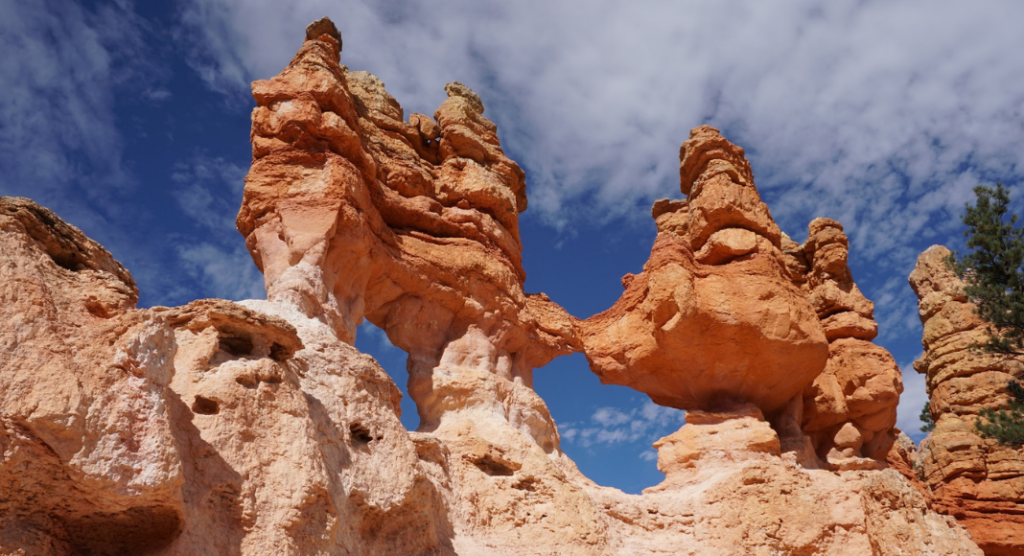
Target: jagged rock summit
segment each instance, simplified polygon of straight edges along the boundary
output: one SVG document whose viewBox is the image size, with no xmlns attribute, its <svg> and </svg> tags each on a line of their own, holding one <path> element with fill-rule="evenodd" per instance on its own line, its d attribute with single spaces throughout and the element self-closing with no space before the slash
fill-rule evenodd
<svg viewBox="0 0 1024 556">
<path fill-rule="evenodd" d="M 612 308 L 582 323 L 584 347 L 592 367 L 604 383 L 627 385 L 648 394 L 656 403 L 684 409 L 714 409 L 737 402 L 752 402 L 766 412 L 775 412 L 796 396 L 822 371 L 828 356 L 828 343 L 809 301 L 790 278 L 781 249 L 781 233 L 755 188 L 750 167 L 741 150 L 708 125 L 694 129 L 680 151 L 681 189 L 689 198 L 672 206 L 655 206 L 659 233 L 643 273 L 624 280 L 625 292 Z"/>
<path fill-rule="evenodd" d="M 837 223 L 816 220 L 803 247 L 787 240 L 759 199 L 743 152 L 710 127 L 697 128 L 681 150 L 682 189 L 688 201 L 660 201 L 653 210 L 660 233 L 643 275 L 625 278 L 626 294 L 610 310 L 581 323 L 545 296 L 524 294 L 518 214 L 526 209 L 525 173 L 503 151 L 479 96 L 456 82 L 434 116 L 405 114 L 377 77 L 340 66 L 341 35 L 328 19 L 312 23 L 296 56 L 279 76 L 253 84 L 252 163 L 236 223 L 267 285 L 267 300 L 198 300 L 182 307 L 139 309 L 132 277 L 103 248 L 47 210 L 25 199 L 0 199 L 0 387 L 0 553 L 54 555 L 100 554 L 621 555 L 656 554 L 977 555 L 982 553 L 955 520 L 928 510 L 926 496 L 884 461 L 894 438 L 895 403 L 901 387 L 874 335 L 870 303 L 858 293 L 846 267 L 846 241 Z M 561 449 L 556 423 L 532 387 L 532 370 L 571 351 L 585 351 L 602 380 L 631 385 L 663 403 L 692 409 L 683 428 L 655 444 L 665 481 L 637 496 L 593 484 Z M 399 419 L 401 392 L 375 361 L 351 346 L 360 320 L 369 318 L 409 355 L 409 391 L 421 419 L 417 431 L 406 431 Z"/>
</svg>

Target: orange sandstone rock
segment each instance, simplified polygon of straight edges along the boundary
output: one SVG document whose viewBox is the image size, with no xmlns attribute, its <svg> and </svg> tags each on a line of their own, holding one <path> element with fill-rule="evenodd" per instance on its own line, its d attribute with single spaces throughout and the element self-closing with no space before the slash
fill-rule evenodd
<svg viewBox="0 0 1024 556">
<path fill-rule="evenodd" d="M 237 222 L 256 263 L 264 273 L 270 305 L 259 305 L 267 313 L 286 307 L 333 330 L 339 340 L 352 343 L 357 325 L 365 318 L 382 328 L 395 345 L 408 353 L 409 391 L 418 408 L 423 457 L 444 489 L 452 526 L 466 542 L 483 542 L 493 533 L 480 528 L 480 518 L 497 531 L 511 530 L 525 542 L 556 548 L 580 536 L 596 547 L 602 544 L 597 513 L 578 486 L 565 480 L 565 473 L 579 473 L 560 449 L 558 434 L 546 405 L 532 389 L 532 369 L 576 348 L 576 320 L 542 294 L 525 295 L 517 214 L 526 209 L 525 174 L 501 149 L 495 124 L 483 116 L 484 104 L 474 92 L 458 82 L 446 85 L 448 96 L 432 117 L 414 113 L 406 123 L 402 108 L 375 76 L 340 66 L 340 44 L 333 35 L 312 32 L 288 67 L 270 80 L 254 82 L 253 157 Z M 549 505 L 577 509 L 565 512 L 544 512 Z M 507 533 L 501 533 L 499 543 L 511 542 Z"/>
<path fill-rule="evenodd" d="M 1017 358 L 994 355 L 972 350 L 970 346 L 984 344 L 988 338 L 986 325 L 973 311 L 974 307 L 963 294 L 962 283 L 946 265 L 949 250 L 941 246 L 932 246 L 920 255 L 909 280 L 919 300 L 919 311 L 924 328 L 923 339 L 924 355 L 914 363 L 915 369 L 927 377 L 931 414 L 937 426 L 921 444 L 921 463 L 924 479 L 934 492 L 933 509 L 954 516 L 969 529 L 976 542 L 989 555 L 1024 554 L 1024 513 L 1019 508 L 1024 502 L 1024 450 L 999 445 L 978 435 L 975 425 L 980 409 L 1000 407 L 1008 401 L 1007 383 L 1024 372 L 1024 363 Z"/>
<path fill-rule="evenodd" d="M 578 322 L 545 296 L 523 294 L 517 214 L 526 207 L 523 173 L 503 153 L 478 96 L 456 83 L 433 118 L 415 113 L 406 124 L 400 107 L 374 76 L 340 67 L 341 33 L 325 18 L 309 26 L 303 47 L 280 76 L 254 84 L 253 155 L 238 225 L 266 279 L 269 300 L 200 300 L 178 308 L 135 309 L 137 292 L 129 274 L 101 247 L 42 207 L 25 200 L 0 199 L 0 314 L 0 553 L 70 556 L 80 554 L 178 554 L 553 555 L 719 554 L 979 555 L 978 549 L 952 518 L 931 512 L 911 483 L 894 470 L 822 470 L 808 464 L 802 391 L 826 365 L 826 330 L 859 330 L 856 323 L 822 327 L 804 289 L 809 279 L 757 196 L 743 153 L 709 128 L 699 128 L 684 146 L 681 173 L 689 200 L 655 204 L 660 236 L 643 275 L 623 279 L 628 292 L 612 310 L 584 324 L 587 351 L 599 372 L 693 411 L 682 430 L 656 443 L 667 481 L 637 496 L 593 484 L 560 449 L 555 424 L 531 384 L 531 370 L 559 354 L 581 349 Z M 410 390 L 422 420 L 416 433 L 401 427 L 399 390 L 374 360 L 350 345 L 362 317 L 382 327 L 394 343 L 409 352 Z M 889 402 L 873 393 L 841 398 L 858 419 Z M 875 380 L 840 363 L 834 375 L 859 384 Z M 837 439 L 856 444 L 856 419 L 842 423 Z M 854 360 L 867 350 L 853 343 L 835 361 Z M 637 372 L 632 383 L 616 364 Z"/>
<path fill-rule="evenodd" d="M 823 369 L 829 353 L 825 335 L 810 303 L 790 277 L 780 248 L 781 234 L 757 192 L 743 150 L 727 141 L 713 128 L 705 126 L 694 129 L 680 151 L 682 191 L 690 196 L 686 202 L 660 203 L 653 209 L 659 233 L 643 273 L 632 278 L 620 300 L 610 309 L 581 323 L 583 346 L 592 367 L 604 383 L 627 385 L 649 395 L 657 403 L 683 409 L 711 409 L 736 402 L 751 402 L 766 412 L 776 412 L 803 390 Z"/>
<path fill-rule="evenodd" d="M 494 124 L 483 116 L 484 104 L 468 87 L 454 82 L 445 87 L 449 96 L 432 118 L 416 113 L 405 123 L 402 109 L 376 77 L 339 66 L 340 44 L 333 35 L 312 33 L 288 67 L 278 77 L 254 83 L 253 157 L 237 222 L 256 263 L 264 271 L 269 300 L 288 304 L 334 328 L 342 341 L 352 342 L 357 324 L 365 317 L 384 329 L 393 343 L 409 353 L 410 389 L 425 428 L 439 428 L 447 411 L 483 406 L 530 434 L 549 451 L 557 450 L 558 439 L 549 415 L 532 392 L 532 369 L 573 350 L 576 321 L 542 295 L 524 295 L 517 213 L 526 209 L 524 172 L 502 152 Z"/>
<path fill-rule="evenodd" d="M 875 467 L 884 462 L 896 438 L 896 410 L 903 387 L 899 367 L 887 350 L 870 342 L 877 336 L 877 325 L 873 319 L 873 304 L 859 291 L 848 267 L 848 241 L 840 224 L 832 219 L 819 218 L 810 222 L 808 238 L 802 247 L 788 240 L 784 246 L 789 267 L 804 275 L 796 279 L 807 289 L 810 301 L 820 319 L 829 343 L 829 358 L 825 369 L 804 392 L 802 429 L 810 436 L 818 456 L 834 468 L 856 468 Z"/>
<path fill-rule="evenodd" d="M 222 300 L 200 300 L 178 308 L 136 309 L 137 291 L 129 273 L 97 244 L 47 210 L 25 199 L 0 198 L 0 300 L 5 325 L 0 333 L 0 553 L 70 556 L 74 554 L 262 554 L 272 545 L 274 553 L 426 554 L 450 544 L 450 526 L 443 518 L 442 501 L 417 454 L 417 446 L 398 420 L 399 391 L 373 360 L 340 341 L 323 324 L 280 310 L 288 320 Z"/>
</svg>

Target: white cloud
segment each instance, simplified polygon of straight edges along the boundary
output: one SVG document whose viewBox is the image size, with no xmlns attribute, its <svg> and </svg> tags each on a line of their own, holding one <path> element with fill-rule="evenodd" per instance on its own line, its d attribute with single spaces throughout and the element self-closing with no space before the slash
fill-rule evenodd
<svg viewBox="0 0 1024 556">
<path fill-rule="evenodd" d="M 44 3 L 0 1 L 0 79 L 4 84 L 4 100 L 0 104 L 0 184 L 0 193 L 26 195 L 55 209 L 81 226 L 103 227 L 104 216 L 86 207 L 83 199 L 107 208 L 119 193 L 133 181 L 122 159 L 123 144 L 114 117 L 114 89 L 145 66 L 139 56 L 143 24 L 125 5 L 100 5 L 91 11 L 74 2 L 59 0 Z"/>
<path fill-rule="evenodd" d="M 602 445 L 608 446 L 626 443 L 643 443 L 649 445 L 659 438 L 672 433 L 685 423 L 685 411 L 656 405 L 647 399 L 638 407 L 628 408 L 602 407 L 594 411 L 588 423 L 566 423 L 560 426 L 560 435 L 563 441 L 577 444 L 583 447 Z"/>
<path fill-rule="evenodd" d="M 169 100 L 174 96 L 167 88 L 151 88 L 144 90 L 142 94 L 148 99 L 157 102 L 161 102 Z"/>
<path fill-rule="evenodd" d="M 632 416 L 617 409 L 609 407 L 604 407 L 596 410 L 592 416 L 592 420 L 601 425 L 607 427 L 614 427 L 632 421 Z"/>
<path fill-rule="evenodd" d="M 843 222 L 852 241 L 852 257 L 884 275 L 877 287 L 863 286 L 869 295 L 906 297 L 909 289 L 886 282 L 893 275 L 904 281 L 916 255 L 931 242 L 946 242 L 959 226 L 957 214 L 978 181 L 1022 182 L 1024 165 L 1024 55 L 1024 33 L 1018 32 L 1024 3 L 1004 0 L 979 5 L 950 0 L 740 2 L 652 1 L 642 3 L 545 1 L 505 3 L 452 0 L 433 3 L 307 0 L 284 4 L 267 0 L 191 0 L 184 11 L 187 28 L 201 38 L 192 59 L 210 85 L 237 97 L 247 95 L 249 79 L 269 77 L 281 70 L 302 41 L 304 25 L 323 15 L 331 15 L 344 34 L 343 63 L 378 74 L 407 110 L 431 113 L 442 99 L 445 81 L 463 80 L 481 94 L 500 128 L 506 149 L 528 169 L 532 215 L 568 232 L 621 217 L 648 226 L 647 207 L 655 197 L 678 196 L 677 151 L 689 128 L 705 122 L 723 127 L 731 139 L 747 148 L 760 186 L 782 228 L 801 239 L 811 218 L 828 215 Z M 913 312 L 907 303 L 878 303 L 883 336 L 917 333 L 917 325 L 903 326 Z"/>
<path fill-rule="evenodd" d="M 382 352 L 402 352 L 402 350 L 392 344 L 386 333 L 368 320 L 364 320 L 362 324 L 358 326 L 357 337 L 370 337 L 377 348 Z"/>
<path fill-rule="evenodd" d="M 247 169 L 219 157 L 211 157 L 201 153 L 175 164 L 171 179 L 175 187 L 174 196 L 183 212 L 198 227 L 207 232 L 200 234 L 206 239 L 196 240 L 196 234 L 180 238 L 177 253 L 185 272 L 196 281 L 195 288 L 177 295 L 196 294 L 235 300 L 265 297 L 263 277 L 253 262 L 235 226 L 235 217 L 244 186 L 243 180 Z"/>
<path fill-rule="evenodd" d="M 177 251 L 185 271 L 195 279 L 198 285 L 198 290 L 202 295 L 232 300 L 259 299 L 266 298 L 262 275 L 255 266 L 241 241 L 235 243 L 233 248 L 205 242 L 178 246 Z"/>
<path fill-rule="evenodd" d="M 925 382 L 925 376 L 916 372 L 910 363 L 900 365 L 903 381 L 904 391 L 900 398 L 899 405 L 897 409 L 898 418 L 897 425 L 901 430 L 918 443 L 925 435 L 919 428 L 924 424 L 919 418 L 921 410 L 928 399 Z"/>
<path fill-rule="evenodd" d="M 181 161 L 176 164 L 171 179 L 177 188 L 173 194 L 184 213 L 201 226 L 224 234 L 226 238 L 237 239 L 235 227 L 235 218 L 244 188 L 244 178 L 248 170 L 221 157 L 210 157 L 199 153 L 186 161 Z"/>
</svg>

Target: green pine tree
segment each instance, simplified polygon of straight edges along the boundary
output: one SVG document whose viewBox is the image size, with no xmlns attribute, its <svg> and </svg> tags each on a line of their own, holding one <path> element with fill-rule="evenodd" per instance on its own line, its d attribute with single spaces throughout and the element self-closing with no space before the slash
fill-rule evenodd
<svg viewBox="0 0 1024 556">
<path fill-rule="evenodd" d="M 925 402 L 918 418 L 925 424 L 919 428 L 921 431 L 927 433 L 931 431 L 935 428 L 935 424 L 930 413 L 930 402 Z"/>
<path fill-rule="evenodd" d="M 964 234 L 970 251 L 960 257 L 954 252 L 950 258 L 950 264 L 965 283 L 964 293 L 977 307 L 975 311 L 989 326 L 990 339 L 984 344 L 973 347 L 987 352 L 1011 356 L 1024 355 L 1024 250 L 1024 229 L 1017 226 L 1018 216 L 1009 212 L 1009 192 L 1000 182 L 994 188 L 980 185 L 974 188 L 976 204 L 967 204 L 963 220 L 968 229 Z M 981 410 L 976 426 L 983 437 L 991 438 L 1008 445 L 1024 446 L 1024 385 L 1019 376 L 1007 386 L 1012 399 L 1008 405 L 996 410 L 990 409 Z"/>
<path fill-rule="evenodd" d="M 1019 378 L 1009 383 L 1008 390 L 1013 399 L 1007 406 L 999 410 L 987 409 L 982 409 L 976 427 L 983 437 L 996 439 L 1002 444 L 1014 446 L 1024 446 L 1024 387 Z"/>
</svg>

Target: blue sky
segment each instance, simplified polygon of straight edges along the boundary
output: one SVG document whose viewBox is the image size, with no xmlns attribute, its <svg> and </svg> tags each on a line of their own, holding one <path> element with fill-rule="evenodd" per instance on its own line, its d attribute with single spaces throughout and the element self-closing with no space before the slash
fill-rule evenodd
<svg viewBox="0 0 1024 556">
<path fill-rule="evenodd" d="M 933 243 L 961 244 L 959 215 L 973 185 L 1001 180 L 1018 196 L 1024 168 L 1024 4 L 1014 1 L 692 1 L 613 2 L 438 0 L 429 3 L 394 0 L 214 0 L 77 2 L 0 0 L 0 79 L 0 194 L 28 196 L 44 204 L 101 242 L 132 271 L 141 288 L 143 306 L 182 304 L 199 297 L 250 298 L 263 296 L 262 281 L 233 225 L 249 160 L 249 82 L 280 72 L 301 43 L 305 25 L 324 14 L 333 18 L 344 35 L 343 64 L 379 75 L 407 112 L 432 113 L 444 98 L 444 83 L 461 80 L 480 94 L 510 156 L 526 169 L 531 208 L 521 218 L 528 292 L 543 291 L 579 318 L 608 308 L 621 293 L 620 276 L 641 270 L 655 233 L 648 209 L 656 197 L 679 197 L 677 149 L 691 127 L 710 122 L 747 150 L 762 195 L 782 229 L 801 242 L 812 217 L 840 219 L 851 239 L 851 268 L 863 292 L 875 302 L 880 338 L 906 372 L 899 425 L 914 434 L 925 388 L 909 364 L 921 353 L 916 301 L 905 280 L 919 252 Z M 679 412 L 651 405 L 646 397 L 625 388 L 600 385 L 579 354 L 536 370 L 536 387 L 561 427 L 564 448 L 591 479 L 634 492 L 660 481 L 649 444 L 682 424 Z M 404 356 L 371 327 L 363 327 L 356 345 L 375 356 L 404 389 Z M 414 427 L 414 410 L 406 403 L 404 421 Z"/>
</svg>

